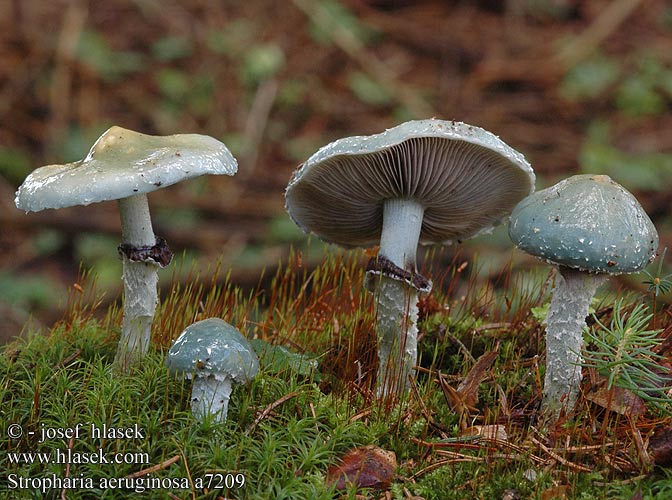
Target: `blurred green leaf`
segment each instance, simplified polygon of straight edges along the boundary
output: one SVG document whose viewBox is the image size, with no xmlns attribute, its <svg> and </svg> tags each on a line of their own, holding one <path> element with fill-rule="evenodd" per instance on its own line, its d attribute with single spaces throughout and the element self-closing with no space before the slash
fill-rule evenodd
<svg viewBox="0 0 672 500">
<path fill-rule="evenodd" d="M 220 55 L 226 55 L 230 49 L 229 38 L 226 32 L 222 31 L 213 31 L 208 34 L 206 40 L 206 45 L 209 50 L 214 53 Z"/>
<path fill-rule="evenodd" d="M 317 42 L 325 45 L 331 43 L 334 31 L 340 29 L 345 30 L 350 33 L 357 39 L 362 42 L 368 41 L 373 36 L 373 30 L 361 23 L 355 14 L 354 14 L 341 2 L 337 0 L 318 0 L 319 6 L 324 11 L 324 23 L 311 22 L 310 28 L 311 37 Z"/>
<path fill-rule="evenodd" d="M 154 79 L 164 99 L 160 107 L 156 112 L 161 114 L 163 120 L 178 126 L 180 117 L 187 112 L 194 116 L 206 118 L 210 116 L 213 107 L 214 83 L 212 76 L 207 74 L 192 76 L 183 71 L 173 68 L 163 68 L 154 75 Z"/>
<path fill-rule="evenodd" d="M 560 85 L 560 91 L 563 96 L 570 100 L 576 101 L 593 98 L 599 95 L 617 80 L 620 70 L 618 61 L 602 56 L 579 63 L 568 71 Z"/>
<path fill-rule="evenodd" d="M 663 11 L 661 16 L 658 19 L 659 24 L 662 28 L 672 32 L 672 6 L 668 5 Z"/>
<path fill-rule="evenodd" d="M 270 243 L 286 243 L 303 240 L 306 236 L 304 234 L 292 220 L 285 214 L 272 218 L 267 225 L 266 236 Z"/>
<path fill-rule="evenodd" d="M 276 101 L 278 106 L 290 109 L 296 106 L 303 101 L 306 95 L 309 91 L 305 79 L 293 79 L 283 79 L 282 83 L 279 90 Z"/>
<path fill-rule="evenodd" d="M 639 74 L 634 74 L 624 80 L 619 87 L 615 97 L 615 102 L 618 108 L 624 112 L 632 116 L 638 116 L 657 115 L 663 113 L 666 108 L 665 100 L 655 87 L 657 81 L 648 79 L 645 75 Z"/>
<path fill-rule="evenodd" d="M 380 106 L 385 105 L 390 103 L 392 98 L 387 89 L 364 73 L 359 71 L 353 71 L 348 77 L 348 85 L 350 89 L 357 97 L 361 101 L 368 104 Z"/>
<path fill-rule="evenodd" d="M 290 138 L 283 145 L 283 153 L 296 162 L 303 162 L 321 146 L 324 140 L 319 134 L 307 132 Z"/>
<path fill-rule="evenodd" d="M 129 73 L 137 71 L 141 69 L 143 65 L 143 58 L 141 54 L 129 51 L 117 51 L 110 47 L 106 39 L 98 32 L 88 30 L 83 32 L 80 38 L 77 50 L 77 59 L 107 81 L 116 81 Z"/>
<path fill-rule="evenodd" d="M 245 144 L 245 140 L 244 135 L 238 132 L 233 131 L 228 133 L 221 137 L 218 137 L 221 141 L 225 143 L 234 156 L 240 155 L 242 151 L 244 151 Z"/>
<path fill-rule="evenodd" d="M 103 289 L 113 287 L 119 283 L 121 274 L 121 261 L 118 255 L 117 249 L 119 242 L 119 237 L 111 236 L 106 234 L 94 233 L 82 233 L 75 238 L 74 242 L 75 254 L 78 260 L 80 260 L 85 268 L 92 268 L 97 278 L 97 284 Z"/>
<path fill-rule="evenodd" d="M 109 126 L 108 124 L 83 129 L 77 126 L 73 126 L 68 129 L 64 138 L 57 143 L 58 149 L 56 152 L 57 156 L 61 158 L 63 162 L 72 162 L 80 160 L 84 158 L 95 142 L 99 137 Z"/>
<path fill-rule="evenodd" d="M 31 244 L 37 255 L 43 256 L 54 252 L 61 248 L 66 242 L 65 236 L 59 231 L 52 229 L 42 229 L 32 239 Z"/>
<path fill-rule="evenodd" d="M 261 339 L 251 339 L 250 344 L 260 359 L 260 363 L 265 370 L 275 374 L 290 371 L 297 375 L 304 376 L 317 375 L 315 372 L 318 366 L 318 362 L 314 357 L 303 354 L 295 353 L 284 347 L 279 345 L 273 345 Z"/>
<path fill-rule="evenodd" d="M 661 59 L 660 55 L 646 51 L 636 55 L 635 71 L 624 80 L 616 91 L 615 104 L 624 112 L 634 117 L 657 115 L 664 113 L 667 109 L 666 94 L 670 95 L 669 91 L 672 78 L 672 69 Z"/>
<path fill-rule="evenodd" d="M 276 44 L 268 43 L 270 44 L 263 44 L 255 45 L 249 48 L 245 55 L 243 63 L 242 72 L 243 80 L 250 84 L 257 84 L 273 76 L 285 66 L 285 55 L 282 49 Z"/>
<path fill-rule="evenodd" d="M 393 109 L 392 114 L 394 121 L 400 123 L 416 119 L 417 115 L 412 111 L 405 106 L 399 104 Z"/>
<path fill-rule="evenodd" d="M 174 101 L 179 101 L 183 99 L 185 95 L 189 90 L 190 86 L 187 75 L 183 71 L 172 68 L 163 68 L 157 72 L 154 78 L 162 95 L 167 98 Z"/>
<path fill-rule="evenodd" d="M 2 272 L 0 275 L 0 300 L 25 309 L 29 309 L 33 307 L 45 308 L 57 306 L 59 298 L 63 296 L 60 285 L 49 278 L 44 276 L 25 276 Z"/>
<path fill-rule="evenodd" d="M 611 145 L 608 141 L 608 125 L 596 122 L 589 130 L 587 138 L 582 147 L 579 157 L 581 169 L 584 173 L 599 173 L 608 175 L 631 190 L 643 190 L 658 191 L 665 190 L 672 182 L 672 155 L 660 153 L 647 153 L 633 154 L 625 152 Z"/>
<path fill-rule="evenodd" d="M 28 156 L 17 150 L 3 147 L 0 147 L 0 175 L 13 185 L 18 186 L 32 170 Z"/>
<path fill-rule="evenodd" d="M 253 42 L 258 32 L 258 30 L 254 23 L 247 19 L 236 19 L 227 24 L 226 30 L 221 30 L 210 32 L 206 39 L 206 44 L 209 50 L 214 53 L 220 55 L 225 55 L 232 57 L 240 53 Z"/>
<path fill-rule="evenodd" d="M 100 259 L 110 260 L 120 264 L 117 247 L 119 243 L 119 237 L 98 233 L 82 233 L 76 237 L 74 242 L 76 255 L 79 259 L 83 260 L 94 261 Z"/>
<path fill-rule="evenodd" d="M 152 46 L 152 53 L 155 58 L 163 62 L 173 61 L 191 55 L 193 49 L 191 41 L 187 37 L 167 36 L 156 41 Z"/>
<path fill-rule="evenodd" d="M 198 209 L 191 207 L 173 207 L 169 208 L 158 208 L 154 210 L 153 217 L 156 226 L 177 227 L 184 229 L 197 227 L 201 217 L 201 215 Z"/>
<path fill-rule="evenodd" d="M 659 85 L 661 89 L 666 95 L 668 99 L 672 98 L 672 69 L 667 69 L 661 76 L 659 80 Z"/>
<path fill-rule="evenodd" d="M 211 75 L 207 74 L 203 74 L 196 77 L 187 96 L 187 107 L 192 114 L 199 117 L 207 118 L 212 112 L 214 102 L 215 84 Z"/>
<path fill-rule="evenodd" d="M 258 268 L 260 262 L 264 262 L 264 256 L 268 249 L 257 245 L 249 244 L 243 246 L 241 251 L 235 256 L 235 260 L 229 264 L 231 268 L 246 269 L 244 268 L 254 269 Z"/>
</svg>

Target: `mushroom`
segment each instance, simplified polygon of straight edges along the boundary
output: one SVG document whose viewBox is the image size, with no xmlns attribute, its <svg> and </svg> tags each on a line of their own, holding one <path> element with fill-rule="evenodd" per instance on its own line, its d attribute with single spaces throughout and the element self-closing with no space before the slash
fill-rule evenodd
<svg viewBox="0 0 672 500">
<path fill-rule="evenodd" d="M 207 415 L 211 415 L 216 422 L 222 422 L 226 420 L 232 387 L 232 383 L 243 384 L 251 380 L 259 371 L 259 364 L 257 356 L 249 343 L 235 327 L 218 318 L 209 318 L 189 325 L 180 335 L 170 348 L 166 361 L 166 365 L 172 373 L 193 380 L 191 399 L 192 414 L 201 422 Z"/>
<path fill-rule="evenodd" d="M 101 135 L 83 160 L 62 165 L 49 165 L 34 170 L 16 192 L 15 205 L 26 212 L 61 208 L 110 200 L 118 200 L 121 222 L 122 242 L 119 248 L 123 263 L 122 278 L 124 286 L 124 309 L 121 339 L 115 359 L 115 366 L 120 370 L 126 372 L 145 355 L 149 346 L 151 326 L 157 302 L 158 268 L 166 266 L 172 260 L 172 255 L 164 239 L 154 237 L 146 194 L 187 179 L 205 174 L 220 174 L 233 175 L 237 169 L 237 162 L 224 144 L 209 136 L 193 134 L 183 134 L 167 136 L 151 136 L 114 126 Z"/>
<path fill-rule="evenodd" d="M 483 234 L 504 220 L 516 203 L 534 190 L 534 175 L 531 167 L 522 155 L 485 130 L 462 123 L 431 119 L 406 122 L 377 135 L 342 138 L 318 150 L 295 172 L 286 189 L 286 208 L 293 221 L 306 232 L 313 232 L 323 240 L 348 248 L 380 245 L 378 256 L 369 263 L 366 286 L 377 294 L 378 363 L 377 393 L 379 397 L 400 396 L 409 388 L 412 369 L 417 360 L 417 301 L 419 293 L 429 293 L 432 282 L 419 274 L 416 268 L 417 244 L 445 244 Z"/>
<path fill-rule="evenodd" d="M 655 258 L 658 245 L 658 234 L 652 222 L 634 196 L 606 175 L 576 175 L 532 195 L 520 202 L 512 212 L 509 224 L 509 234 L 516 247 L 559 268 L 546 321 L 546 370 L 541 410 L 551 418 L 555 418 L 563 408 L 572 409 L 577 399 L 581 380 L 582 348 L 583 344 L 582 331 L 591 301 L 597 288 L 611 275 L 638 272 Z"/>
</svg>

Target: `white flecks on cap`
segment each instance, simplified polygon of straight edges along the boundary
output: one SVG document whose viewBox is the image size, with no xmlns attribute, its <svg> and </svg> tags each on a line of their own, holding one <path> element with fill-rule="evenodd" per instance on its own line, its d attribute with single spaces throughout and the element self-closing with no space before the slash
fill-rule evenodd
<svg viewBox="0 0 672 500">
<path fill-rule="evenodd" d="M 615 274 L 637 272 L 644 268 L 656 255 L 659 238 L 655 227 L 643 208 L 634 196 L 606 175 L 585 174 L 570 177 L 521 201 L 514 209 L 510 218 L 509 235 L 517 247 L 552 264 L 560 265 L 585 271 Z"/>
<path fill-rule="evenodd" d="M 194 375 L 199 376 L 213 376 L 218 379 L 229 378 L 240 384 L 247 382 L 255 376 L 259 368 L 258 357 L 245 337 L 234 327 L 220 318 L 209 318 L 189 325 L 181 334 L 171 347 L 166 360 L 166 364 L 172 373 L 183 373 L 185 377 L 190 378 Z"/>
<path fill-rule="evenodd" d="M 39 168 L 31 173 L 17 191 L 15 201 L 17 207 L 28 212 L 82 205 L 109 200 L 116 200 L 139 194 L 144 194 L 203 174 L 232 175 L 237 172 L 237 162 L 225 145 L 212 137 L 198 134 L 181 134 L 166 136 L 152 136 L 113 126 L 100 137 L 83 160 L 63 165 L 50 165 Z"/>
<path fill-rule="evenodd" d="M 338 140 L 318 150 L 294 174 L 286 190 L 286 209 L 297 225 L 307 232 L 313 232 L 325 241 L 348 247 L 363 247 L 377 245 L 381 234 L 384 201 L 395 198 L 413 199 L 425 207 L 420 238 L 421 243 L 447 243 L 472 237 L 488 231 L 505 220 L 518 201 L 533 192 L 535 178 L 531 166 L 520 153 L 511 148 L 490 132 L 463 123 L 431 119 L 407 122 L 376 135 L 351 137 Z"/>
</svg>

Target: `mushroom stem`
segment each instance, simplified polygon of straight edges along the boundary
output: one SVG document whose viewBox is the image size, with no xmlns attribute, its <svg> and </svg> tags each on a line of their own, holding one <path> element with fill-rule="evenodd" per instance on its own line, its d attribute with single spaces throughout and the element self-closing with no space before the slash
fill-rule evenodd
<svg viewBox="0 0 672 500">
<path fill-rule="evenodd" d="M 583 340 L 582 332 L 592 299 L 597 289 L 608 277 L 603 274 L 592 274 L 559 265 L 559 271 L 556 279 L 546 320 L 546 369 L 542 407 L 542 412 L 555 420 L 563 407 L 571 411 L 578 397 L 582 376 L 581 371 Z"/>
<path fill-rule="evenodd" d="M 201 423 L 207 415 L 211 415 L 214 421 L 218 423 L 224 422 L 227 417 L 229 400 L 232 389 L 232 381 L 230 377 L 219 378 L 213 375 L 207 376 L 195 376 L 192 387 L 191 400 L 192 413 Z"/>
<path fill-rule="evenodd" d="M 377 327 L 378 366 L 377 385 L 377 396 L 381 398 L 387 398 L 394 395 L 401 396 L 411 387 L 409 378 L 412 374 L 412 369 L 417 360 L 417 319 L 418 315 L 417 296 L 415 289 L 404 282 L 385 276 L 381 276 L 377 294 L 377 307 L 376 311 Z"/>
<path fill-rule="evenodd" d="M 396 198 L 385 200 L 383 210 L 383 220 L 379 253 L 399 267 L 411 272 L 415 272 L 417 246 L 418 246 L 424 212 L 424 207 L 415 200 Z"/>
<path fill-rule="evenodd" d="M 150 246 L 156 244 L 156 239 L 153 231 L 148 201 L 146 193 L 128 197 L 119 200 L 119 204 L 122 234 L 122 243 L 125 243 L 136 246 Z"/>
<path fill-rule="evenodd" d="M 151 327 L 157 303 L 158 266 L 152 262 L 140 262 L 132 261 L 122 251 L 122 279 L 124 286 L 122 332 L 114 363 L 117 369 L 123 372 L 128 372 L 132 366 L 141 360 L 148 350 L 151 333 Z M 156 245 L 156 238 L 153 232 L 147 198 L 144 193 L 119 200 L 122 234 L 122 243 L 138 247 Z"/>
<path fill-rule="evenodd" d="M 412 370 L 417 361 L 417 342 L 418 292 L 412 285 L 403 280 L 388 276 L 383 273 L 380 278 L 377 294 L 377 335 L 378 359 L 377 396 L 384 398 L 394 395 L 401 396 L 409 389 Z M 384 202 L 383 221 L 379 254 L 406 271 L 415 272 L 417 247 L 419 239 L 424 211 L 424 207 L 416 201 L 405 199 L 389 199 Z"/>
</svg>

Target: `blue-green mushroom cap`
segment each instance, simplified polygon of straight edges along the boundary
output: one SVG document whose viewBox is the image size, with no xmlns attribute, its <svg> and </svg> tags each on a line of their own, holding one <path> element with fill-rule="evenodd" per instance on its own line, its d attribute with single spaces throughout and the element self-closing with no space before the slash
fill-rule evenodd
<svg viewBox="0 0 672 500">
<path fill-rule="evenodd" d="M 166 361 L 166 365 L 173 374 L 182 374 L 187 378 L 194 376 L 213 376 L 218 379 L 231 378 L 235 382 L 241 384 L 247 382 L 257 374 L 259 367 L 258 357 L 245 337 L 234 327 L 228 323 L 218 318 L 209 318 L 189 325 L 174 342 L 169 351 Z"/>
<path fill-rule="evenodd" d="M 589 272 L 615 274 L 638 272 L 654 259 L 658 248 L 658 234 L 652 222 L 635 197 L 608 176 L 587 174 L 570 177 L 549 188 L 537 192 L 521 201 L 513 210 L 509 224 L 509 236 L 516 246 L 526 252 L 550 263 Z"/>
<path fill-rule="evenodd" d="M 154 136 L 140 133 L 117 126 L 113 126 L 101 135 L 84 159 L 63 165 L 48 165 L 34 170 L 17 190 L 15 201 L 17 208 L 30 212 L 89 204 L 109 200 L 117 200 L 140 194 L 145 194 L 204 174 L 221 175 L 234 175 L 237 170 L 237 161 L 225 145 L 212 137 L 198 134 L 180 134 L 165 136 Z"/>
</svg>

